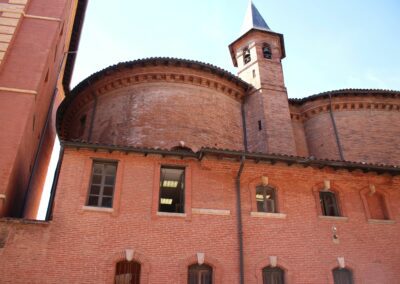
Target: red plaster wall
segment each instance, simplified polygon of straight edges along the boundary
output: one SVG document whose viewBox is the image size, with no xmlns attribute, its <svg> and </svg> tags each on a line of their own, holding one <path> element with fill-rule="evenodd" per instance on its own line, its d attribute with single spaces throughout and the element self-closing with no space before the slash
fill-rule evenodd
<svg viewBox="0 0 400 284">
<path fill-rule="evenodd" d="M 235 177 L 240 163 L 206 157 L 200 162 L 188 159 L 162 158 L 156 155 L 146 157 L 136 154 L 94 152 L 84 150 L 66 149 L 56 197 L 54 218 L 49 225 L 0 223 L 0 232 L 7 236 L 5 247 L 0 249 L 0 266 L 3 283 L 60 283 L 112 283 L 116 261 L 122 260 L 124 248 L 135 249 L 135 256 L 143 265 L 142 283 L 186 283 L 187 266 L 194 261 L 196 252 L 205 252 L 205 260 L 216 269 L 218 279 L 215 283 L 239 283 L 235 199 Z M 400 244 L 398 236 L 400 211 L 396 205 L 400 203 L 399 178 L 354 172 L 323 170 L 296 166 L 257 164 L 246 162 L 242 177 L 241 190 L 244 231 L 245 283 L 260 283 L 261 268 L 269 264 L 269 256 L 278 256 L 278 265 L 286 269 L 287 283 L 332 283 L 331 270 L 338 266 L 337 257 L 344 257 L 346 265 L 353 270 L 356 283 L 374 283 L 391 284 L 400 279 L 398 248 Z M 162 217 L 155 214 L 152 204 L 157 191 L 158 180 L 153 179 L 161 164 L 186 165 L 190 175 L 190 202 L 192 208 L 222 209 L 231 211 L 229 216 L 189 214 L 185 217 Z M 93 158 L 119 160 L 114 213 L 87 211 L 82 209 L 85 203 Z M 252 217 L 252 191 L 263 175 L 269 176 L 269 181 L 278 191 L 280 213 L 286 214 L 286 219 Z M 368 223 L 359 192 L 371 183 L 388 195 L 394 223 Z M 313 191 L 325 179 L 331 180 L 331 186 L 341 194 L 341 205 L 348 220 L 322 219 L 318 217 L 318 210 Z M 336 226 L 340 244 L 332 242 L 332 226 Z"/>
</svg>

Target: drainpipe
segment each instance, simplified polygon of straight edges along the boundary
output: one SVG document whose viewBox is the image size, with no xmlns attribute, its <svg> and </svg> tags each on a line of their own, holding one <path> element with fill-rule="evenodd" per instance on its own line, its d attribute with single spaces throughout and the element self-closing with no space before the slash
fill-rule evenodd
<svg viewBox="0 0 400 284">
<path fill-rule="evenodd" d="M 56 87 L 55 89 L 52 96 L 50 104 L 50 107 L 47 114 L 45 123 L 40 135 L 39 146 L 38 144 L 37 150 L 35 154 L 34 161 L 30 176 L 29 177 L 27 189 L 24 195 L 23 206 L 20 217 L 22 218 L 24 217 L 26 213 L 25 211 L 27 206 L 28 198 L 32 190 L 32 182 L 34 177 L 36 173 L 37 168 L 39 164 L 39 157 L 42 152 L 42 149 L 45 138 L 46 131 L 48 130 L 50 119 L 51 119 L 54 105 L 56 96 L 57 96 L 58 90 Z"/>
<path fill-rule="evenodd" d="M 39 163 L 39 157 L 42 151 L 42 147 L 45 139 L 45 134 L 48 129 L 51 118 L 53 113 L 54 105 L 58 92 L 57 86 L 56 88 L 55 86 L 47 114 L 45 123 L 40 135 L 40 140 L 35 154 L 33 167 L 29 178 L 28 183 L 27 189 L 24 195 L 23 206 L 21 213 L 20 212 L 21 217 L 24 217 L 26 212 L 25 212 L 29 194 L 32 190 L 32 181 Z M 64 53 L 60 64 L 57 70 L 57 82 L 58 82 L 62 67 L 64 63 L 69 52 Z"/>
<path fill-rule="evenodd" d="M 241 110 L 243 130 L 243 135 L 244 151 L 241 157 L 239 169 L 235 180 L 236 184 L 236 204 L 237 224 L 237 228 L 239 248 L 239 262 L 240 280 L 240 284 L 244 284 L 244 265 L 243 232 L 242 218 L 241 201 L 241 194 L 240 196 L 241 188 L 241 175 L 243 171 L 245 159 L 246 159 L 246 152 L 248 151 L 247 138 L 247 134 L 245 114 L 245 110 L 244 105 L 245 101 L 244 99 L 241 105 Z"/>
<path fill-rule="evenodd" d="M 239 251 L 239 256 L 240 284 L 244 284 L 244 266 L 243 245 L 243 228 L 242 223 L 241 202 L 240 190 L 241 188 L 240 184 L 241 180 L 241 175 L 244 167 L 245 155 L 244 153 L 241 158 L 240 165 L 236 178 L 236 199 L 237 229 L 238 233 Z"/>
<path fill-rule="evenodd" d="M 330 115 L 334 131 L 335 135 L 336 141 L 337 144 L 340 157 L 340 158 L 343 162 L 344 158 L 343 151 L 341 145 L 337 128 L 336 123 L 334 117 L 333 111 L 332 100 L 331 94 L 329 94 L 329 100 L 330 106 L 329 111 L 330 109 Z"/>
<path fill-rule="evenodd" d="M 64 155 L 64 146 L 61 140 L 60 142 L 60 148 L 59 157 L 55 172 L 54 177 L 53 183 L 51 189 L 48 207 L 45 220 L 48 221 L 52 220 L 52 216 L 54 204 L 54 201 L 57 187 L 61 168 Z"/>
</svg>

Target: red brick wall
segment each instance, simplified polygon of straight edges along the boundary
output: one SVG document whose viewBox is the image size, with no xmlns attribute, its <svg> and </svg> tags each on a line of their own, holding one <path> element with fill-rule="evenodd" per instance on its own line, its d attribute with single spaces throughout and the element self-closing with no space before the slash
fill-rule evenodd
<svg viewBox="0 0 400 284">
<path fill-rule="evenodd" d="M 217 283 L 239 283 L 238 250 L 236 220 L 235 177 L 240 163 L 206 157 L 200 162 L 189 159 L 162 158 L 156 155 L 145 157 L 139 154 L 111 153 L 66 149 L 57 192 L 53 220 L 49 225 L 0 223 L 0 231 L 7 233 L 5 248 L 0 248 L 0 271 L 3 283 L 15 283 L 17 274 L 19 282 L 64 283 L 111 283 L 114 275 L 115 263 L 123 258 L 123 249 L 135 249 L 135 258 L 143 264 L 142 283 L 186 283 L 186 267 L 195 261 L 197 252 L 205 252 L 205 261 L 216 269 Z M 261 268 L 269 264 L 269 256 L 278 256 L 277 264 L 285 269 L 288 283 L 332 283 L 331 270 L 338 266 L 337 257 L 344 257 L 346 265 L 353 270 L 356 283 L 395 283 L 400 277 L 397 248 L 400 244 L 398 236 L 400 211 L 397 205 L 400 201 L 399 178 L 325 169 L 320 170 L 293 165 L 289 167 L 279 163 L 274 165 L 246 162 L 242 176 L 241 191 L 244 231 L 245 283 L 260 283 Z M 189 197 L 192 208 L 231 210 L 229 215 L 208 215 L 188 214 L 184 217 L 157 216 L 152 205 L 158 186 L 158 181 L 153 178 L 159 170 L 160 164 L 185 165 L 190 172 Z M 85 203 L 93 158 L 119 160 L 114 213 L 82 210 Z M 375 184 L 377 190 L 386 192 L 394 223 L 368 223 L 360 192 L 370 183 Z M 286 214 L 286 218 L 253 217 L 254 187 L 260 183 L 262 174 L 269 177 L 269 183 L 278 190 L 279 212 Z M 340 204 L 347 219 L 322 219 L 318 217 L 318 205 L 312 192 L 321 187 L 324 179 L 330 179 L 332 189 L 340 193 Z M 332 239 L 332 226 L 336 226 L 339 243 L 334 243 Z"/>
<path fill-rule="evenodd" d="M 186 146 L 196 151 L 202 147 L 213 147 L 239 150 L 243 149 L 243 134 L 240 99 L 235 97 L 234 93 L 239 92 L 242 97 L 244 91 L 231 82 L 222 79 L 207 72 L 185 68 L 152 66 L 147 68 L 135 68 L 131 70 L 123 70 L 97 81 L 94 86 L 81 92 L 67 109 L 62 122 L 62 135 L 66 139 L 78 138 L 88 140 L 93 112 L 95 104 L 93 97 L 95 93 L 98 97 L 90 142 L 98 143 L 146 147 L 157 147 L 169 149 L 179 145 L 180 141 L 184 141 Z M 80 120 L 83 115 L 86 115 L 85 132 L 79 137 Z M 152 81 L 145 79 L 135 82 L 135 76 L 143 76 L 144 73 L 149 78 L 157 77 Z M 127 85 L 121 85 L 121 81 L 132 77 Z M 225 92 L 230 88 L 235 91 L 230 94 Z M 103 87 L 108 84 L 114 87 Z M 174 79 L 170 79 L 173 73 Z"/>
<path fill-rule="evenodd" d="M 250 97 L 257 97 L 248 99 L 247 116 L 249 128 L 248 133 L 249 149 L 252 151 L 261 151 L 271 153 L 291 154 L 292 155 L 296 154 L 296 150 L 291 122 L 286 89 L 284 84 L 284 80 L 281 59 L 283 52 L 279 35 L 258 31 L 251 31 L 232 45 L 232 49 L 236 57 L 238 65 L 238 76 L 247 82 L 253 85 L 256 91 L 252 91 Z M 272 58 L 268 59 L 264 58 L 262 49 L 265 42 L 271 46 Z M 243 48 L 248 48 L 251 55 L 251 61 L 246 64 L 243 61 Z M 262 121 L 262 130 L 258 130 L 258 120 Z"/>
<path fill-rule="evenodd" d="M 1 66 L 0 79 L 0 87 L 17 89 L 17 92 L 10 92 L 0 91 L 0 123 L 1 127 L 0 136 L 0 153 L 3 157 L 0 162 L 0 173 L 4 181 L 0 186 L 0 193 L 7 194 L 6 203 L 0 211 L 0 216 L 22 216 L 22 209 L 28 185 L 29 178 L 32 173 L 35 155 L 39 144 L 39 139 L 42 134 L 51 100 L 57 81 L 61 63 L 64 56 L 64 44 L 66 40 L 66 35 L 69 31 L 68 27 L 72 1 L 62 0 L 53 1 L 52 5 L 44 4 L 43 1 L 32 0 L 28 3 L 25 14 L 42 17 L 60 18 L 61 21 L 36 18 L 31 18 L 22 16 L 18 27 Z M 40 195 L 55 134 L 54 128 L 50 128 L 38 167 L 32 185 L 33 192 L 31 196 L 35 199 Z M 35 217 L 35 209 L 29 209 L 27 215 L 30 219 Z"/>
<path fill-rule="evenodd" d="M 337 129 L 339 139 L 343 152 L 344 160 L 372 163 L 399 164 L 400 154 L 397 145 L 397 141 L 400 136 L 400 126 L 394 122 L 400 120 L 400 107 L 397 99 L 385 96 L 371 94 L 359 96 L 335 97 L 332 98 L 332 104 L 333 114 Z M 309 153 L 317 158 L 340 159 L 340 157 L 332 121 L 329 111 L 329 100 L 321 98 L 317 100 L 311 100 L 299 106 L 291 105 L 292 121 L 296 135 L 296 143 L 298 147 L 298 155 L 304 155 L 305 151 L 302 140 L 303 138 L 301 126 L 303 126 L 307 144 L 307 149 Z"/>
</svg>

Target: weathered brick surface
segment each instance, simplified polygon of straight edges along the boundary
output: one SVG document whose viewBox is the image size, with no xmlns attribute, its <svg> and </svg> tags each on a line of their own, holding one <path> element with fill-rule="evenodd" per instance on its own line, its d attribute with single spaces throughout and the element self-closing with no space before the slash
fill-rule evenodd
<svg viewBox="0 0 400 284">
<path fill-rule="evenodd" d="M 239 283 L 238 250 L 236 216 L 235 177 L 240 163 L 206 157 L 200 162 L 196 160 L 164 158 L 155 155 L 146 157 L 136 154 L 92 152 L 84 150 L 66 149 L 58 187 L 53 220 L 48 225 L 30 224 L 0 223 L 0 232 L 8 231 L 5 247 L 0 250 L 0 271 L 3 283 L 112 283 L 116 262 L 122 259 L 124 249 L 130 248 L 135 250 L 135 259 L 141 262 L 144 269 L 142 275 L 143 283 L 186 283 L 187 266 L 194 262 L 196 252 L 205 252 L 205 260 L 217 270 L 218 283 Z M 355 172 L 324 170 L 279 164 L 274 165 L 246 162 L 241 183 L 241 194 L 244 231 L 245 283 L 260 283 L 261 268 L 269 264 L 269 256 L 278 256 L 278 265 L 285 269 L 288 283 L 332 283 L 331 270 L 338 266 L 337 257 L 344 257 L 347 266 L 353 270 L 356 283 L 395 283 L 399 278 L 399 223 L 400 211 L 396 206 L 400 201 L 399 178 Z M 186 217 L 161 217 L 156 215 L 153 200 L 157 193 L 158 183 L 154 178 L 161 164 L 176 165 L 186 165 L 191 177 L 189 185 L 191 208 L 223 209 L 231 211 L 229 216 L 191 214 Z M 82 209 L 85 203 L 93 158 L 119 160 L 114 213 L 87 211 Z M 286 213 L 285 219 L 255 217 L 249 216 L 254 209 L 254 187 L 260 183 L 262 174 L 269 177 L 269 183 L 278 189 L 280 213 Z M 376 184 L 376 190 L 387 194 L 394 224 L 368 223 L 360 193 L 370 183 Z M 347 220 L 323 220 L 318 217 L 318 205 L 312 191 L 320 187 L 325 179 L 331 180 L 332 188 L 341 193 L 340 201 Z M 332 240 L 332 226 L 336 226 L 340 244 L 335 244 Z"/>
<path fill-rule="evenodd" d="M 256 91 L 251 93 L 250 97 L 247 102 L 247 112 L 246 118 L 248 121 L 248 134 L 249 150 L 293 155 L 296 154 L 295 142 L 291 122 L 286 89 L 284 84 L 284 80 L 281 59 L 283 52 L 279 36 L 275 34 L 258 31 L 252 31 L 232 44 L 231 48 L 236 56 L 238 67 L 238 76 L 247 82 L 253 85 Z M 269 44 L 271 48 L 272 58 L 268 59 L 264 58 L 262 49 L 264 44 Z M 251 55 L 251 61 L 245 64 L 243 60 L 243 48 L 248 48 Z M 262 130 L 258 130 L 258 123 L 259 119 L 261 122 Z"/>
<path fill-rule="evenodd" d="M 68 28 L 71 23 L 70 14 L 74 6 L 68 0 L 58 0 L 50 5 L 44 4 L 43 1 L 31 0 L 25 12 L 30 15 L 60 18 L 61 21 L 37 19 L 22 17 L 13 39 L 9 47 L 5 58 L 2 62 L 0 77 L 0 87 L 16 89 L 16 92 L 0 91 L 0 139 L 1 143 L 0 150 L 2 157 L 0 161 L 0 174 L 4 182 L 0 186 L 0 193 L 6 195 L 6 204 L 0 204 L 0 216 L 21 216 L 29 179 L 33 171 L 34 160 L 45 123 L 47 114 L 56 85 L 61 63 L 64 57 L 65 44 L 69 37 L 70 29 Z M 33 190 L 30 194 L 36 209 L 40 195 L 55 134 L 54 126 L 50 123 L 38 166 L 33 174 L 32 186 Z M 28 209 L 26 214 L 30 219 L 35 217 L 35 209 Z M 31 93 L 36 91 L 36 95 Z"/>
<path fill-rule="evenodd" d="M 72 104 L 68 108 L 64 117 L 62 127 L 62 134 L 66 139 L 77 138 L 97 143 L 147 147 L 157 147 L 169 149 L 179 145 L 180 141 L 184 141 L 186 146 L 196 151 L 202 147 L 212 147 L 233 149 L 238 150 L 243 149 L 243 134 L 240 99 L 236 99 L 233 92 L 240 92 L 240 96 L 245 92 L 232 83 L 208 72 L 189 68 L 168 66 L 150 66 L 145 68 L 124 69 L 98 81 L 91 87 L 79 94 Z M 86 114 L 86 120 L 83 135 L 79 135 L 81 119 Z M 224 92 L 230 88 L 233 90 L 231 94 Z M 94 111 L 93 129 L 90 127 Z M 97 97 L 97 103 L 94 102 L 94 93 Z M 140 78 L 136 83 L 135 78 Z"/>
<path fill-rule="evenodd" d="M 395 122 L 400 120 L 400 108 L 398 100 L 399 99 L 375 95 L 372 91 L 370 94 L 361 96 L 336 97 L 332 98 L 333 118 L 336 124 L 337 130 L 337 134 L 343 153 L 344 160 L 371 163 L 399 164 L 400 154 L 397 141 L 400 136 L 400 125 Z M 296 143 L 298 146 L 298 154 L 303 155 L 307 152 L 317 158 L 330 159 L 340 159 L 337 140 L 333 125 L 332 118 L 329 112 L 330 102 L 326 99 L 320 99 L 307 102 L 300 106 L 291 106 L 293 128 L 296 135 Z M 301 141 L 303 135 L 301 127 L 303 127 L 307 143 L 307 148 Z M 297 119 L 300 114 L 301 119 Z"/>
</svg>

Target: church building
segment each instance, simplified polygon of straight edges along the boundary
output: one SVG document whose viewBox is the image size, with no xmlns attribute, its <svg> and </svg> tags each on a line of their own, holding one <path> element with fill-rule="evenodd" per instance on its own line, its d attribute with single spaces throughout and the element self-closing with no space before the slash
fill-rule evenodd
<svg viewBox="0 0 400 284">
<path fill-rule="evenodd" d="M 70 91 L 69 86 L 87 4 L 87 0 L 0 0 L 0 154 L 0 172 L 4 182 L 0 186 L 0 283 L 34 283 L 249 284 L 350 284 L 354 283 L 391 284 L 400 282 L 400 123 L 400 91 L 368 89 L 350 89 L 329 91 L 300 99 L 288 98 L 281 61 L 286 57 L 284 35 L 272 30 L 250 0 L 240 37 L 233 41 L 228 47 L 237 76 L 211 64 L 187 59 L 156 57 L 119 63 L 94 73 Z M 37 220 L 38 207 L 55 134 L 60 138 L 61 148 L 45 221 Z"/>
</svg>

